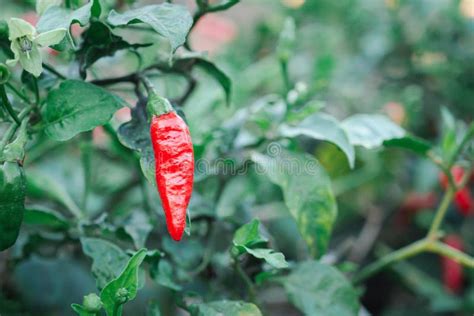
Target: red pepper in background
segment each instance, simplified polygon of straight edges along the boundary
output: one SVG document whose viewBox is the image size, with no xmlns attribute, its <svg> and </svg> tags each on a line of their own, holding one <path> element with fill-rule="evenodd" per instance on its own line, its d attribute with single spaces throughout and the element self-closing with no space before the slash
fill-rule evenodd
<svg viewBox="0 0 474 316">
<path fill-rule="evenodd" d="M 444 286 L 447 290 L 453 293 L 458 293 L 462 290 L 463 282 L 463 269 L 461 264 L 457 262 L 452 259 L 445 257 L 441 257 L 442 274 L 442 278 Z M 454 235 L 448 235 L 444 240 L 445 244 L 451 247 L 461 251 L 463 250 L 463 243 L 461 237 Z"/>
<path fill-rule="evenodd" d="M 176 114 L 167 100 L 152 94 L 149 101 L 148 107 L 152 114 L 150 131 L 155 159 L 155 173 L 158 190 L 162 203 L 166 218 L 167 228 L 172 238 L 177 241 L 181 240 L 186 224 L 186 212 L 192 192 L 194 171 L 194 162 L 193 147 L 188 127 L 184 121 Z"/>
<path fill-rule="evenodd" d="M 468 216 L 474 208 L 474 200 L 468 187 L 467 186 L 456 192 L 454 198 L 454 202 L 457 207 L 458 211 L 464 216 Z M 464 169 L 459 166 L 455 166 L 451 169 L 451 173 L 456 184 L 460 184 L 464 175 Z M 440 173 L 439 178 L 440 183 L 444 190 L 448 187 L 448 182 L 449 182 L 447 177 L 444 173 Z"/>
<path fill-rule="evenodd" d="M 396 219 L 398 224 L 401 226 L 404 226 L 410 223 L 413 216 L 419 211 L 426 209 L 431 209 L 436 206 L 437 200 L 437 195 L 433 192 L 420 193 L 418 192 L 411 192 L 407 194 L 400 207 L 400 210 Z"/>
</svg>

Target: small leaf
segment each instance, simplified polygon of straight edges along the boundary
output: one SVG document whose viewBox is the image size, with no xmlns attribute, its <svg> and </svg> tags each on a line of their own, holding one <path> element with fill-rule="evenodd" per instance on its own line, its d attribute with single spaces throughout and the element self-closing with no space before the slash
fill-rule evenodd
<svg viewBox="0 0 474 316">
<path fill-rule="evenodd" d="M 97 313 L 88 312 L 83 306 L 79 304 L 73 303 L 72 305 L 71 303 L 71 308 L 80 316 L 93 316 Z"/>
<path fill-rule="evenodd" d="M 389 147 L 401 148 L 409 150 L 421 155 L 426 155 L 426 153 L 432 149 L 432 145 L 423 139 L 408 135 L 401 138 L 396 138 L 384 141 L 383 146 L 391 148 Z"/>
<path fill-rule="evenodd" d="M 45 123 L 44 124 L 46 134 L 55 140 L 64 141 L 69 139 L 82 132 L 91 130 L 99 125 L 103 125 L 108 122 L 116 110 L 127 105 L 124 101 L 118 97 L 101 88 L 87 82 L 72 80 L 67 80 L 62 82 L 58 88 L 49 92 L 46 102 L 46 106 L 43 108 L 42 113 Z"/>
<path fill-rule="evenodd" d="M 40 225 L 50 227 L 54 229 L 67 229 L 69 226 L 67 219 L 63 217 L 63 215 L 56 211 L 49 209 L 41 207 L 30 207 L 26 209 L 24 216 L 24 223 L 31 225 Z"/>
<path fill-rule="evenodd" d="M 294 19 L 292 17 L 288 17 L 285 21 L 282 32 L 281 31 L 280 35 L 277 48 L 277 54 L 280 60 L 287 62 L 290 58 L 294 50 L 296 42 L 296 28 Z"/>
<path fill-rule="evenodd" d="M 359 311 L 359 305 L 357 293 L 345 277 L 336 268 L 314 261 L 309 261 L 298 264 L 296 267 L 288 276 L 278 279 L 283 285 L 288 295 L 289 300 L 302 312 L 306 315 L 345 316 L 357 316 Z"/>
<path fill-rule="evenodd" d="M 382 146 L 384 141 L 390 140 L 396 138 L 401 138 L 405 136 L 405 131 L 385 116 L 376 114 L 357 114 L 350 117 L 343 121 L 341 125 L 346 132 L 352 145 L 358 145 L 370 149 Z"/>
<path fill-rule="evenodd" d="M 113 10 L 110 13 L 107 20 L 111 26 L 124 26 L 128 24 L 133 24 L 142 22 L 147 24 L 153 28 L 157 33 L 169 40 L 173 52 L 186 41 L 187 35 L 191 27 L 193 20 L 189 12 L 184 6 L 167 3 L 152 5 L 145 6 L 137 9 L 127 11 L 121 14 Z"/>
<path fill-rule="evenodd" d="M 274 267 L 278 269 L 288 268 L 288 264 L 284 256 L 281 252 L 276 252 L 272 249 L 265 249 L 261 248 L 253 249 L 246 247 L 244 247 L 246 252 L 257 258 L 265 260 L 267 263 Z"/>
<path fill-rule="evenodd" d="M 294 137 L 302 135 L 316 139 L 329 141 L 339 147 L 343 151 L 347 158 L 350 166 L 352 169 L 354 167 L 355 157 L 355 153 L 354 148 L 350 142 L 346 132 L 341 127 L 338 121 L 331 116 L 323 113 L 316 113 L 306 118 L 301 122 L 295 126 L 284 125 L 280 126 L 280 132 L 283 137 Z"/>
<path fill-rule="evenodd" d="M 92 273 L 96 279 L 98 288 L 100 289 L 105 287 L 107 283 L 117 277 L 126 265 L 129 257 L 117 246 L 105 240 L 96 238 L 87 238 L 85 237 L 81 239 L 82 248 L 84 253 L 85 254 L 93 259 L 92 269 Z"/>
<path fill-rule="evenodd" d="M 139 268 L 146 256 L 146 249 L 141 249 L 135 253 L 135 255 L 131 257 L 122 273 L 115 279 L 107 284 L 101 292 L 100 297 L 107 315 L 110 316 L 114 315 L 114 308 L 116 304 L 119 304 L 121 309 L 123 302 L 133 300 L 136 296 L 138 287 L 139 273 Z M 119 293 L 122 293 L 124 301 L 120 301 Z"/>
<path fill-rule="evenodd" d="M 299 230 L 309 249 L 312 256 L 319 257 L 323 255 L 326 251 L 332 230 L 333 225 L 337 215 L 337 205 L 331 187 L 329 178 L 324 170 L 321 166 L 318 161 L 306 155 L 293 152 L 283 151 L 273 157 L 263 155 L 258 153 L 254 153 L 251 158 L 263 169 L 257 170 L 264 172 L 272 182 L 280 186 L 283 192 L 285 203 L 288 209 L 295 220 Z"/>
<path fill-rule="evenodd" d="M 191 315 L 194 316 L 254 316 L 261 316 L 262 314 L 256 305 L 240 301 L 231 301 L 223 300 L 221 301 L 217 301 L 206 303 L 196 304 L 191 306 Z"/>
<path fill-rule="evenodd" d="M 235 232 L 233 240 L 233 244 L 236 246 L 250 247 L 259 245 L 264 244 L 268 241 L 267 239 L 262 237 L 259 232 L 259 226 L 260 222 L 256 219 L 255 219 L 250 222 L 246 224 L 241 227 Z"/>
</svg>

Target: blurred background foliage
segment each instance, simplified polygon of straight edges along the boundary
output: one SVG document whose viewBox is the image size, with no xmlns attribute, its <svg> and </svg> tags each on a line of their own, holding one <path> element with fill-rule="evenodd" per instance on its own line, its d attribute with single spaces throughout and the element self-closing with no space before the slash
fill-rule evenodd
<svg viewBox="0 0 474 316">
<path fill-rule="evenodd" d="M 468 122 L 474 117 L 474 1 L 470 0 L 270 0 L 244 1 L 228 11 L 209 15 L 203 18 L 191 35 L 190 46 L 197 51 L 209 51 L 210 57 L 233 81 L 232 105 L 226 108 L 222 88 L 204 72 L 197 72 L 199 84 L 183 108 L 193 137 L 197 157 L 213 161 L 220 158 L 238 166 L 244 152 L 242 147 L 255 141 L 256 135 L 272 138 L 267 133 L 277 110 L 272 105 L 272 97 L 286 93 L 276 50 L 278 39 L 286 17 L 293 16 L 296 23 L 296 46 L 288 66 L 290 78 L 314 104 L 341 120 L 355 113 L 383 113 L 412 133 L 434 143 L 439 141 L 442 130 L 441 107 L 447 108 L 457 117 Z M 137 172 L 130 172 L 130 164 L 110 139 L 110 134 L 99 128 L 92 133 L 95 149 L 92 154 L 91 172 L 93 180 L 87 210 L 95 220 L 87 227 L 92 233 L 98 230 L 105 236 L 121 236 L 132 240 L 139 248 L 149 234 L 147 245 L 161 241 L 159 248 L 172 254 L 178 280 L 190 281 L 194 276 L 187 270 L 199 265 L 208 248 L 216 252 L 210 259 L 214 268 L 208 279 L 224 278 L 229 260 L 223 253 L 230 243 L 229 231 L 257 216 L 273 237 L 272 241 L 288 260 L 303 259 L 308 257 L 297 228 L 281 204 L 281 192 L 267 180 L 250 173 L 243 177 L 234 177 L 224 185 L 219 176 L 200 175 L 190 207 L 191 218 L 207 218 L 217 213 L 229 220 L 217 224 L 211 244 L 204 244 L 204 233 L 211 222 L 198 220 L 191 224 L 192 236 L 177 246 L 161 235 L 165 228 L 161 210 L 156 212 L 160 219 L 150 220 L 160 227 L 152 231 L 142 199 Z M 345 156 L 332 144 L 303 139 L 287 145 L 302 148 L 316 156 L 332 178 L 339 210 L 329 252 L 322 260 L 338 263 L 340 269 L 347 272 L 383 253 L 383 249 L 370 250 L 375 240 L 391 248 L 397 248 L 420 237 L 430 224 L 435 203 L 412 208 L 407 205 L 410 196 L 439 200 L 438 170 L 429 161 L 399 150 L 358 150 L 355 171 L 350 172 Z M 83 294 L 94 291 L 94 280 L 88 271 L 90 264 L 79 249 L 69 242 L 58 233 L 29 230 L 10 253 L 13 258 L 19 258 L 12 277 L 0 276 L 10 294 L 0 300 L 2 315 L 72 315 L 69 302 L 81 302 Z M 456 295 L 443 290 L 438 256 L 426 254 L 387 270 L 368 281 L 361 290 L 363 307 L 372 315 L 469 315 L 474 311 L 474 272 L 468 272 L 463 292 Z M 83 167 L 80 148 L 86 145 L 78 137 L 73 143 L 61 144 L 38 141 L 30 147 L 27 161 L 29 174 L 40 179 L 43 174 L 55 180 L 58 197 L 64 189 L 77 204 L 83 194 Z M 155 45 L 139 49 L 140 59 L 133 52 L 123 51 L 97 61 L 91 73 L 91 77 L 112 77 L 130 73 L 138 64 L 149 65 L 158 51 L 165 55 L 169 47 L 144 31 L 142 37 Z M 127 305 L 126 310 L 141 311 L 150 298 L 160 298 L 163 315 L 173 315 L 173 308 L 167 304 L 173 292 L 148 282 L 135 301 Z M 463 218 L 453 205 L 448 214 L 447 231 L 462 234 L 468 254 L 474 252 L 474 221 L 472 216 Z M 262 296 L 270 315 L 299 315 L 297 311 L 287 304 L 280 288 L 265 286 Z M 0 19 L 16 16 L 34 21 L 34 1 L 1 1 Z M 223 296 L 232 289 L 232 279 L 210 284 L 203 278 L 195 278 L 189 288 L 210 297 L 218 293 Z M 154 79 L 157 86 L 168 98 L 179 97 L 186 88 L 186 80 L 173 75 Z M 61 72 L 71 75 L 67 53 L 49 60 Z M 148 208 L 159 208 L 159 200 L 152 187 L 145 184 L 148 191 Z M 127 87 L 113 86 L 130 104 L 136 103 Z M 119 111 L 114 118 L 113 126 L 129 120 L 129 111 Z M 105 1 L 110 7 L 133 5 L 133 1 Z M 105 206 L 112 211 L 106 225 L 99 214 Z M 29 194 L 43 196 L 42 188 L 30 183 Z M 250 111 L 251 117 L 242 130 L 241 116 Z M 136 33 L 124 30 L 120 35 L 131 39 Z M 193 11 L 193 1 L 173 1 L 185 4 Z M 213 199 L 219 192 L 220 200 Z"/>
</svg>

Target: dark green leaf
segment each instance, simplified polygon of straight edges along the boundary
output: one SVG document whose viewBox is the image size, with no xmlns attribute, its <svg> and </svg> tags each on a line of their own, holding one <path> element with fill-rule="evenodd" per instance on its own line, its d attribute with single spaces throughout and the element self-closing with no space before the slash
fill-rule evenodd
<svg viewBox="0 0 474 316">
<path fill-rule="evenodd" d="M 316 113 L 306 118 L 301 122 L 295 126 L 283 125 L 280 128 L 280 133 L 285 137 L 294 137 L 302 135 L 316 139 L 329 141 L 339 147 L 343 151 L 347 158 L 350 166 L 352 169 L 354 167 L 355 157 L 355 153 L 354 148 L 350 142 L 346 132 L 341 127 L 339 122 L 331 116 L 323 113 Z"/>
<path fill-rule="evenodd" d="M 357 316 L 359 311 L 359 305 L 357 293 L 345 277 L 336 268 L 314 261 L 299 263 L 296 267 L 288 276 L 280 278 L 280 281 L 283 285 L 288 295 L 289 300 L 301 311 L 306 315 L 345 316 Z"/>
<path fill-rule="evenodd" d="M 134 244 L 137 249 L 144 247 L 146 241 L 149 234 L 153 228 L 150 222 L 149 218 L 144 212 L 140 211 L 135 211 L 124 221 L 124 229 L 127 234 L 133 239 Z"/>
<path fill-rule="evenodd" d="M 319 257 L 323 255 L 326 251 L 333 225 L 337 215 L 337 205 L 331 189 L 330 181 L 324 170 L 319 163 L 313 158 L 306 155 L 297 153 L 283 151 L 273 157 L 255 153 L 252 156 L 252 160 L 262 167 L 264 171 L 272 182 L 280 186 L 283 192 L 285 203 L 296 222 L 299 230 L 309 249 L 312 256 Z"/>
<path fill-rule="evenodd" d="M 91 130 L 97 126 L 102 125 L 108 122 L 116 110 L 127 105 L 124 101 L 118 97 L 101 88 L 87 82 L 72 80 L 67 80 L 62 82 L 59 88 L 51 91 L 48 95 L 45 106 L 42 111 L 42 113 L 45 123 L 45 131 L 47 135 L 56 140 L 62 141 L 67 140 L 82 132 Z"/>
<path fill-rule="evenodd" d="M 370 149 L 382 146 L 384 141 L 390 140 L 396 138 L 401 138 L 405 136 L 405 131 L 385 116 L 376 114 L 357 114 L 348 118 L 342 122 L 342 127 L 346 132 L 352 145 L 358 145 Z"/>
<path fill-rule="evenodd" d="M 408 135 L 401 138 L 396 138 L 384 141 L 383 145 L 386 147 L 391 147 L 407 149 L 421 155 L 425 155 L 429 151 L 432 149 L 432 145 L 423 139 Z"/>
<path fill-rule="evenodd" d="M 158 268 L 152 272 L 152 276 L 154 280 L 154 281 L 163 286 L 176 291 L 180 291 L 182 289 L 180 285 L 176 283 L 173 279 L 174 279 L 173 268 L 169 262 L 170 261 L 164 260 L 160 260 L 156 268 Z"/>
<path fill-rule="evenodd" d="M 116 304 L 120 304 L 120 310 L 123 303 L 133 300 L 137 294 L 139 277 L 139 268 L 146 255 L 146 249 L 142 249 L 137 251 L 134 256 L 130 258 L 125 268 L 118 277 L 107 284 L 101 292 L 100 297 L 107 315 L 110 316 L 116 315 L 113 312 Z M 122 293 L 122 297 L 119 297 L 120 290 Z M 123 298 L 123 302 L 119 300 Z"/>
<path fill-rule="evenodd" d="M 192 24 L 192 18 L 189 12 L 184 6 L 167 3 L 163 3 L 164 4 L 150 5 L 136 9 L 127 11 L 121 14 L 113 10 L 110 13 L 108 17 L 108 22 L 113 26 L 122 26 L 142 22 L 147 24 L 153 28 L 157 33 L 169 40 L 173 52 L 184 43 Z"/>
<path fill-rule="evenodd" d="M 26 209 L 24 217 L 24 223 L 31 225 L 41 225 L 50 227 L 54 229 L 66 229 L 70 226 L 67 220 L 62 214 L 53 210 L 41 207 L 30 207 Z"/>
<path fill-rule="evenodd" d="M 228 316 L 260 316 L 262 315 L 260 311 L 257 306 L 253 304 L 240 301 L 230 301 L 224 300 L 222 301 L 217 301 L 206 303 L 197 304 L 191 306 L 191 316 L 221 316 L 223 315 Z"/>
<path fill-rule="evenodd" d="M 14 244 L 18 237 L 24 214 L 25 209 L 24 204 L 26 193 L 26 185 L 23 170 L 17 162 L 11 162 L 7 161 L 0 165 L 0 252 L 10 247 Z"/>
<path fill-rule="evenodd" d="M 114 55 L 117 51 L 124 49 L 136 49 L 140 47 L 146 47 L 153 44 L 131 44 L 125 41 L 120 37 L 114 34 L 107 25 L 98 21 L 96 21 L 91 23 L 90 27 L 82 34 L 83 41 L 80 48 L 76 53 L 81 63 L 81 72 L 85 74 L 86 69 L 99 59 L 103 57 Z"/>
<path fill-rule="evenodd" d="M 233 243 L 235 246 L 239 246 L 250 247 L 265 244 L 268 240 L 260 235 L 259 226 L 260 222 L 256 219 L 255 219 L 250 222 L 244 225 L 237 230 L 234 234 Z"/>
<path fill-rule="evenodd" d="M 84 238 L 81 238 L 82 249 L 85 254 L 93 259 L 92 272 L 96 279 L 98 288 L 104 288 L 106 284 L 118 276 L 125 266 L 129 258 L 120 248 L 108 241 L 96 238 Z"/>
<path fill-rule="evenodd" d="M 142 171 L 149 183 L 156 187 L 155 178 L 155 167 L 154 156 L 151 141 L 149 128 L 150 128 L 146 118 L 146 114 L 144 108 L 139 103 L 132 110 L 132 119 L 129 121 L 122 124 L 119 128 L 117 134 L 120 142 L 126 147 L 139 152 L 140 156 L 140 164 Z"/>
</svg>

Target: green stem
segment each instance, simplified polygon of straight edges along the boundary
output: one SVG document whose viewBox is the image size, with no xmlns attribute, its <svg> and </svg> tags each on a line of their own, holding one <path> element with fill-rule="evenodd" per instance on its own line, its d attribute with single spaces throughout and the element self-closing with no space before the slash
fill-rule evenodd
<svg viewBox="0 0 474 316">
<path fill-rule="evenodd" d="M 398 250 L 394 251 L 374 262 L 370 264 L 360 271 L 352 280 L 355 285 L 375 274 L 384 268 L 394 263 L 411 257 L 423 252 L 426 248 L 428 241 L 424 239 L 422 239 Z"/>
<path fill-rule="evenodd" d="M 20 98 L 24 101 L 29 104 L 31 102 L 28 97 L 15 88 L 10 82 L 7 82 L 5 85 L 14 93 Z"/>
<path fill-rule="evenodd" d="M 38 106 L 40 102 L 39 89 L 38 85 L 38 81 L 36 77 L 33 76 L 33 86 L 35 97 L 35 105 Z"/>
<path fill-rule="evenodd" d="M 111 315 L 116 316 L 121 316 L 122 313 L 120 312 L 120 308 L 122 304 L 116 303 L 114 305 L 113 314 Z"/>
<path fill-rule="evenodd" d="M 10 102 L 6 93 L 5 86 L 6 85 L 0 84 L 0 97 L 2 101 L 2 103 L 5 108 L 10 115 L 18 125 L 21 125 L 21 122 L 14 110 Z"/>
<path fill-rule="evenodd" d="M 285 60 L 281 60 L 280 62 L 280 66 L 284 83 L 285 87 L 285 94 L 289 94 L 288 93 L 291 89 L 291 81 L 289 76 L 288 67 L 288 62 Z"/>
<path fill-rule="evenodd" d="M 64 80 L 67 79 L 66 76 L 63 75 L 56 70 L 54 68 L 47 64 L 43 63 L 43 67 L 49 72 L 55 75 L 59 78 Z"/>
<path fill-rule="evenodd" d="M 254 285 L 252 281 L 242 268 L 238 260 L 238 258 L 234 258 L 234 267 L 239 276 L 240 276 L 245 283 L 248 289 L 249 296 L 249 300 L 254 303 L 256 303 L 256 291 Z"/>
<path fill-rule="evenodd" d="M 428 233 L 427 238 L 431 240 L 435 240 L 437 236 L 441 223 L 442 223 L 448 209 L 450 203 L 454 195 L 454 189 L 452 185 L 449 185 L 437 210 Z"/>
<path fill-rule="evenodd" d="M 465 266 L 470 268 L 474 268 L 474 258 L 468 255 L 463 252 L 458 250 L 443 243 L 438 241 L 436 241 L 427 244 L 426 250 L 449 258 Z"/>
</svg>

